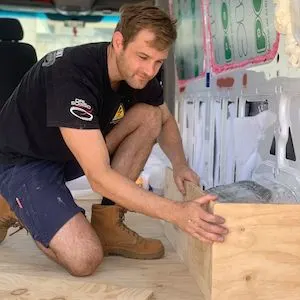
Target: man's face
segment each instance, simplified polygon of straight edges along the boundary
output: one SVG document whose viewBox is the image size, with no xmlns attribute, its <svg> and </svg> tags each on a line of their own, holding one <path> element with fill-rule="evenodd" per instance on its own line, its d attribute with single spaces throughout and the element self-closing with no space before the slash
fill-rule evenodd
<svg viewBox="0 0 300 300">
<path fill-rule="evenodd" d="M 134 89 L 141 89 L 145 87 L 149 81 L 155 77 L 164 61 L 168 55 L 168 49 L 166 50 L 160 51 L 150 46 L 155 37 L 154 33 L 148 30 L 141 30 L 137 35 L 133 41 L 128 44 L 125 50 L 122 46 L 116 54 L 116 58 L 118 70 L 123 79 Z"/>
</svg>

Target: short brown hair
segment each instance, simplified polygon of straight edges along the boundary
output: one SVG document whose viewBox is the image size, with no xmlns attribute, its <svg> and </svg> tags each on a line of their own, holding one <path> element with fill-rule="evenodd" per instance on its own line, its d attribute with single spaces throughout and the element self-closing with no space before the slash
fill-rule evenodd
<svg viewBox="0 0 300 300">
<path fill-rule="evenodd" d="M 120 15 L 120 20 L 115 30 L 121 32 L 123 36 L 124 40 L 123 45 L 125 49 L 129 42 L 133 41 L 136 36 L 140 30 L 147 29 L 152 31 L 155 35 L 155 39 L 153 42 L 152 46 L 159 50 L 164 50 L 168 48 L 173 44 L 177 37 L 176 24 L 176 20 L 171 19 L 169 15 L 161 9 L 155 6 L 147 4 L 146 2 L 135 4 L 127 4 L 123 5 L 120 9 L 121 17 Z"/>
</svg>

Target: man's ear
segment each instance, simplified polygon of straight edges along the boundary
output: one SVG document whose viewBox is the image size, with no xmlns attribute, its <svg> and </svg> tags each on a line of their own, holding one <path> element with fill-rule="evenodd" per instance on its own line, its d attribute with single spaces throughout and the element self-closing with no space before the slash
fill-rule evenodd
<svg viewBox="0 0 300 300">
<path fill-rule="evenodd" d="M 115 32 L 114 33 L 112 39 L 113 47 L 116 52 L 119 52 L 123 50 L 123 43 L 124 39 L 122 33 L 118 31 L 117 31 Z"/>
</svg>

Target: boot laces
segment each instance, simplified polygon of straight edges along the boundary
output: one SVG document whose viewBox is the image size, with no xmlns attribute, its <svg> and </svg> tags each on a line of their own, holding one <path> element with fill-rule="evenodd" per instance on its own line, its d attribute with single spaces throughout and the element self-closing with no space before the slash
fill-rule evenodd
<svg viewBox="0 0 300 300">
<path fill-rule="evenodd" d="M 137 240 L 140 240 L 141 238 L 141 236 L 133 230 L 128 227 L 124 222 L 125 222 L 125 214 L 126 210 L 124 209 L 120 209 L 119 216 L 119 225 L 122 230 L 124 230 L 131 235 L 137 238 Z"/>
<path fill-rule="evenodd" d="M 19 228 L 15 231 L 13 232 L 8 236 L 11 236 L 22 230 L 24 228 L 25 228 L 16 218 L 10 217 L 1 217 L 0 220 L 0 227 L 2 227 L 8 230 L 10 227 Z"/>
</svg>

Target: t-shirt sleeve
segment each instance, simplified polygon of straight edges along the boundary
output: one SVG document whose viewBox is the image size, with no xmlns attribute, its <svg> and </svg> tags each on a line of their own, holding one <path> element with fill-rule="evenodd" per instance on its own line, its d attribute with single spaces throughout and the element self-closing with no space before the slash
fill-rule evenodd
<svg viewBox="0 0 300 300">
<path fill-rule="evenodd" d="M 137 91 L 136 96 L 137 102 L 141 102 L 155 106 L 163 105 L 164 101 L 163 94 L 163 89 L 156 78 L 154 78 L 148 83 L 144 89 L 140 90 Z"/>
<path fill-rule="evenodd" d="M 47 126 L 52 127 L 65 127 L 83 129 L 99 129 L 99 101 L 91 83 L 79 70 L 68 61 L 61 61 L 54 64 L 49 71 L 49 76 L 46 82 L 46 88 L 47 98 L 46 102 L 47 108 Z"/>
</svg>

